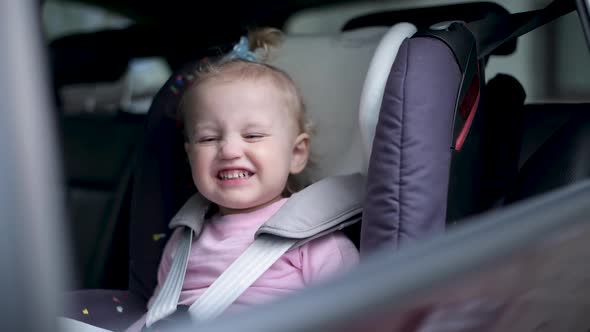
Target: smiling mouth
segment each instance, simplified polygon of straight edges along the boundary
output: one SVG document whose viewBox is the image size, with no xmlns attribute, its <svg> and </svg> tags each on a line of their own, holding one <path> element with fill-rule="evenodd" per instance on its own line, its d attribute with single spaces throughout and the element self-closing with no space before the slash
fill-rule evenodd
<svg viewBox="0 0 590 332">
<path fill-rule="evenodd" d="M 242 179 L 246 179 L 252 176 L 254 173 L 250 172 L 246 170 L 233 170 L 229 171 L 222 171 L 217 174 L 217 178 L 221 180 L 229 180 Z"/>
</svg>

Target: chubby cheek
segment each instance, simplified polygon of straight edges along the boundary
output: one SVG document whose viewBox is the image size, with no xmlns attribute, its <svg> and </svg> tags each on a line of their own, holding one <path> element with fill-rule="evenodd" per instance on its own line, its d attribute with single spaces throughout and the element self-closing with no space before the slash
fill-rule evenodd
<svg viewBox="0 0 590 332">
<path fill-rule="evenodd" d="M 257 144 L 249 148 L 248 158 L 254 165 L 259 171 L 270 166 L 273 168 L 280 166 L 276 163 L 281 160 L 282 154 L 282 147 L 277 146 L 277 144 Z"/>
<path fill-rule="evenodd" d="M 289 172 L 290 156 L 288 152 L 289 147 L 284 144 L 276 144 L 271 146 L 260 147 L 257 154 L 256 166 L 259 171 L 267 172 L 269 174 L 273 174 L 273 178 L 286 178 Z"/>
<path fill-rule="evenodd" d="M 191 167 L 191 172 L 192 174 L 193 180 L 199 191 L 202 191 L 204 183 L 206 183 L 208 177 L 205 173 L 204 171 L 204 167 L 200 167 L 200 165 L 195 165 Z"/>
<path fill-rule="evenodd" d="M 190 158 L 191 173 L 193 178 L 193 181 L 197 187 L 200 192 L 205 184 L 212 181 L 210 172 L 211 168 L 210 162 L 207 161 L 206 155 L 195 153 L 197 152 L 192 152 Z"/>
</svg>

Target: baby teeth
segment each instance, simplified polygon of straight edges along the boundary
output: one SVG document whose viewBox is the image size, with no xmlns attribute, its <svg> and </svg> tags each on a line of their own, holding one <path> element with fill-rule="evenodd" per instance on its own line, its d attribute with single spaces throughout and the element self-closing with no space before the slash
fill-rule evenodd
<svg viewBox="0 0 590 332">
<path fill-rule="evenodd" d="M 222 179 L 226 180 L 227 179 L 232 179 L 243 178 L 248 177 L 249 173 L 250 172 L 244 171 L 232 171 L 230 172 L 226 172 L 220 173 L 219 177 Z"/>
</svg>

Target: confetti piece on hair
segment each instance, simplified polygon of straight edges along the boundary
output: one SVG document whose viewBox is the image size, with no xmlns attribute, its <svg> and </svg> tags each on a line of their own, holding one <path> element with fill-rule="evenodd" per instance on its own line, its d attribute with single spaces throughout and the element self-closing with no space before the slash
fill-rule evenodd
<svg viewBox="0 0 590 332">
<path fill-rule="evenodd" d="M 119 303 L 120 303 L 119 299 L 118 298 L 113 296 L 112 299 L 114 302 Z"/>
<path fill-rule="evenodd" d="M 124 312 L 123 311 L 123 307 L 119 305 L 119 306 L 116 307 L 116 310 L 120 313 Z"/>
<path fill-rule="evenodd" d="M 129 295 L 128 292 L 125 292 L 125 294 L 124 292 L 122 296 L 125 298 L 128 298 Z"/>
<path fill-rule="evenodd" d="M 166 234 L 164 233 L 156 233 L 158 234 L 153 234 L 152 237 L 154 241 L 159 241 L 161 239 L 166 237 Z"/>
<path fill-rule="evenodd" d="M 88 315 L 89 313 L 88 309 L 86 308 L 82 310 L 82 312 L 84 315 Z"/>
<path fill-rule="evenodd" d="M 180 92 L 178 90 L 175 86 L 171 85 L 173 86 L 170 86 L 171 91 L 176 95 Z"/>
</svg>

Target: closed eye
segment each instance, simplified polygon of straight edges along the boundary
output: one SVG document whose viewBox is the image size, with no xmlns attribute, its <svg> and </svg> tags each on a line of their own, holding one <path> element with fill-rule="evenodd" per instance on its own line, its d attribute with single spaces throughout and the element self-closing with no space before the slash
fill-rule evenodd
<svg viewBox="0 0 590 332">
<path fill-rule="evenodd" d="M 202 137 L 197 140 L 198 143 L 211 143 L 216 141 L 220 138 L 212 136 L 205 136 L 207 137 Z"/>
<path fill-rule="evenodd" d="M 267 136 L 267 135 L 260 133 L 248 133 L 242 136 L 249 141 L 254 141 L 259 140 Z"/>
</svg>

